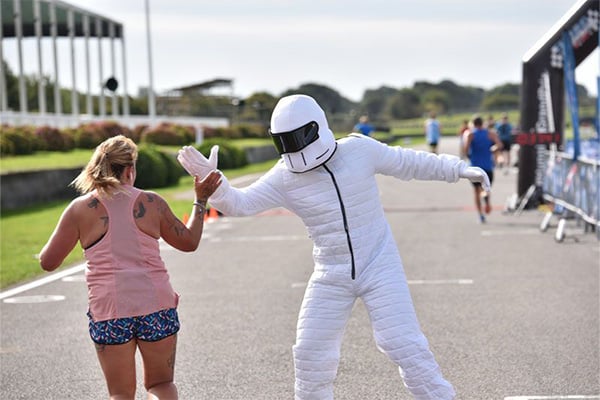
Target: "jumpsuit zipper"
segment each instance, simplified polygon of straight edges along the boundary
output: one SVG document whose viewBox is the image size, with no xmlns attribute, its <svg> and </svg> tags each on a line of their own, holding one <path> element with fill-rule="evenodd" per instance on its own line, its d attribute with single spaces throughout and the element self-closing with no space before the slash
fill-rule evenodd
<svg viewBox="0 0 600 400">
<path fill-rule="evenodd" d="M 339 201 L 343 219 L 344 227 L 347 239 L 349 249 L 351 257 L 351 277 L 353 281 L 355 278 L 355 263 L 352 244 L 351 241 L 344 204 L 334 175 L 324 163 L 323 166 L 330 175 L 332 179 Z"/>
</svg>

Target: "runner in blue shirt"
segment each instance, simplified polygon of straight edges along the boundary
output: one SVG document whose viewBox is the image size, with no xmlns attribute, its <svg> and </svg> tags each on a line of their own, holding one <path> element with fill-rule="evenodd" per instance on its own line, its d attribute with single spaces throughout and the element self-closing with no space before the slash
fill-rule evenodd
<svg viewBox="0 0 600 400">
<path fill-rule="evenodd" d="M 436 114 L 432 111 L 429 118 L 425 122 L 425 132 L 426 140 L 429 146 L 431 152 L 437 154 L 437 148 L 441 135 L 441 126 L 440 122 L 436 118 Z"/>
<path fill-rule="evenodd" d="M 483 121 L 481 117 L 477 116 L 473 119 L 473 124 L 474 128 L 468 134 L 464 146 L 464 152 L 468 155 L 471 165 L 479 167 L 485 171 L 492 185 L 494 174 L 493 172 L 494 168 L 493 153 L 491 149 L 495 144 L 498 150 L 502 150 L 502 144 L 496 133 L 487 129 L 483 128 Z M 483 198 L 485 205 L 485 214 L 491 213 L 491 194 L 482 190 L 481 184 L 473 184 L 475 205 L 479 215 L 480 222 L 485 223 L 486 219 L 482 210 L 481 198 Z"/>
<path fill-rule="evenodd" d="M 362 133 L 363 135 L 370 136 L 373 131 L 374 131 L 374 127 L 370 124 L 368 122 L 368 117 L 366 116 L 361 116 L 359 120 L 359 123 L 354 126 L 354 131 L 357 133 Z"/>
</svg>

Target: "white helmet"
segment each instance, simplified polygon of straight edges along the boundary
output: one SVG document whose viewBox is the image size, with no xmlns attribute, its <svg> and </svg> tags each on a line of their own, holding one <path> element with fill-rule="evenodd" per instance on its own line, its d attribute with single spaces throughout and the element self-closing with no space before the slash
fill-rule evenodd
<svg viewBox="0 0 600 400">
<path fill-rule="evenodd" d="M 305 95 L 292 95 L 281 98 L 273 110 L 269 132 L 279 153 L 282 157 L 288 169 L 293 172 L 305 172 L 325 163 L 334 153 L 336 146 L 335 137 L 330 129 L 324 112 L 318 104 L 312 97 Z"/>
</svg>

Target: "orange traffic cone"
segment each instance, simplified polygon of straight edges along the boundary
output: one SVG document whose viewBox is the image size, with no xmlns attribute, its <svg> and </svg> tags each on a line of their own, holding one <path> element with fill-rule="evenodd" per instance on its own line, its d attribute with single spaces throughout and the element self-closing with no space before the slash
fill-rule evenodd
<svg viewBox="0 0 600 400">
<path fill-rule="evenodd" d="M 208 219 L 213 220 L 218 218 L 218 212 L 215 208 L 211 207 L 208 212 Z"/>
</svg>

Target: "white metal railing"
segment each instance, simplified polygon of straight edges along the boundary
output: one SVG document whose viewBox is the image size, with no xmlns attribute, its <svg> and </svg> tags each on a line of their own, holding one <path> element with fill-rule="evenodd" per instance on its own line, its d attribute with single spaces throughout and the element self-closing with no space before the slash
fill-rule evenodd
<svg viewBox="0 0 600 400">
<path fill-rule="evenodd" d="M 227 118 L 213 117 L 200 117 L 182 116 L 178 117 L 168 116 L 157 116 L 153 118 L 146 116 L 118 116 L 108 115 L 103 117 L 95 115 L 49 114 L 25 113 L 10 111 L 4 111 L 0 113 L 0 125 L 5 124 L 15 126 L 29 125 L 38 126 L 48 125 L 58 128 L 63 128 L 76 127 L 84 123 L 106 121 L 114 121 L 122 125 L 132 128 L 142 125 L 154 126 L 163 122 L 168 122 L 193 126 L 197 129 L 205 127 L 225 127 L 229 126 L 229 121 Z"/>
</svg>

